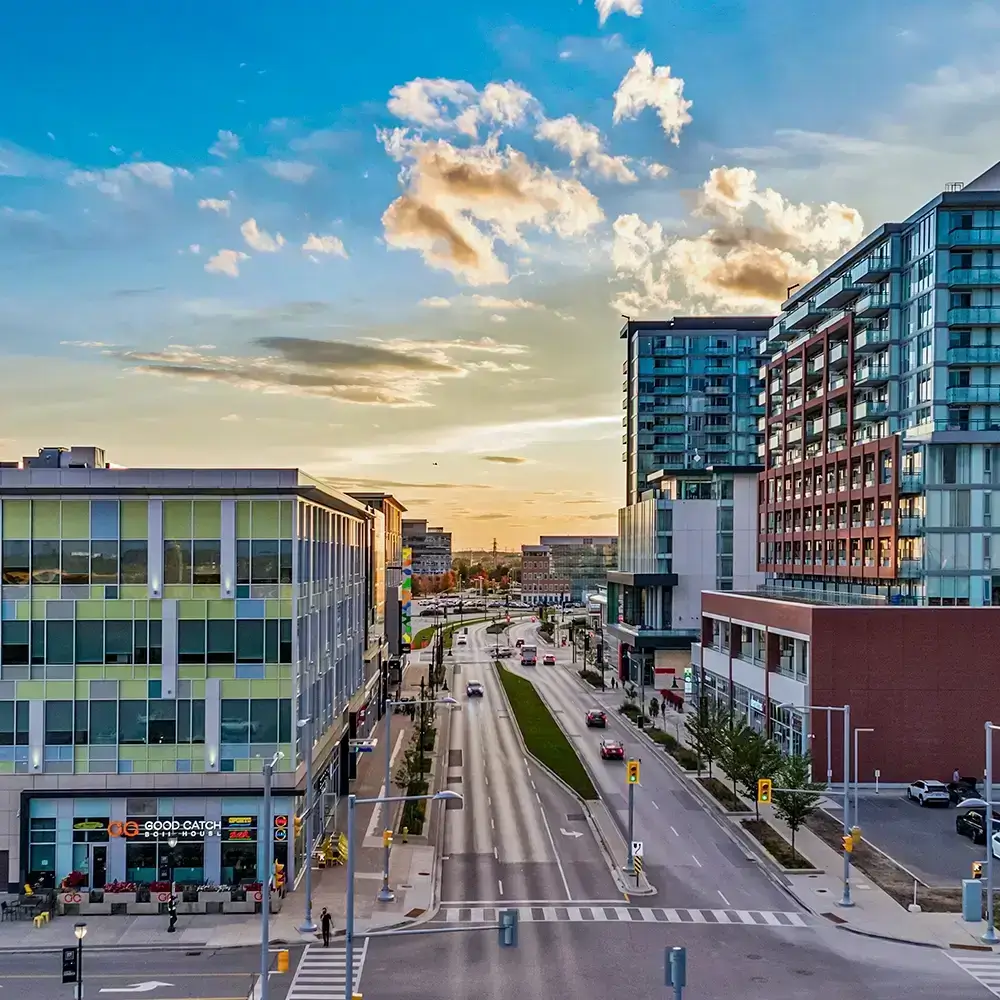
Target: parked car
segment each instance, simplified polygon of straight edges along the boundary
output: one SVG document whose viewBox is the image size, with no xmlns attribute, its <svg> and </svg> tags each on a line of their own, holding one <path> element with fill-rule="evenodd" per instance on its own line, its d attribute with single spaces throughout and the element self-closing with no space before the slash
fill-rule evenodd
<svg viewBox="0 0 1000 1000">
<path fill-rule="evenodd" d="M 951 802 L 956 804 L 970 798 L 979 798 L 978 783 L 978 779 L 974 777 L 963 777 L 956 781 L 949 782 L 947 786 Z"/>
<path fill-rule="evenodd" d="M 942 806 L 946 808 L 950 805 L 951 800 L 947 786 L 943 782 L 931 780 L 919 780 L 910 784 L 907 788 L 906 795 L 907 799 L 918 802 L 921 807 L 932 805 Z"/>
<path fill-rule="evenodd" d="M 556 658 L 554 654 L 545 654 L 543 657 L 543 665 L 556 665 Z"/>
<path fill-rule="evenodd" d="M 974 844 L 986 844 L 985 802 L 983 808 L 975 807 L 960 809 L 956 817 L 955 826 L 957 834 L 969 837 Z M 994 812 L 993 825 L 993 833 L 1000 832 L 1000 820 Z"/>
<path fill-rule="evenodd" d="M 616 760 L 625 760 L 625 753 L 623 744 L 617 740 L 602 740 L 600 744 L 600 754 L 602 759 L 607 760 L 615 759 Z"/>
<path fill-rule="evenodd" d="M 606 728 L 607 724 L 607 717 L 605 712 L 601 710 L 589 710 L 586 715 L 586 724 L 588 728 Z"/>
<path fill-rule="evenodd" d="M 1000 833 L 996 832 L 992 835 L 991 846 L 994 860 L 1000 860 Z"/>
<path fill-rule="evenodd" d="M 482 683 L 478 681 L 470 681 L 467 685 L 467 697 L 482 697 L 484 694 L 484 687 Z"/>
</svg>

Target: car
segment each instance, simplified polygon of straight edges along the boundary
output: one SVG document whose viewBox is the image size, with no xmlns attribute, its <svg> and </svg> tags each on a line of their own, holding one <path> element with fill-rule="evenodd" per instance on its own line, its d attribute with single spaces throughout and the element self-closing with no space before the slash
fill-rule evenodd
<svg viewBox="0 0 1000 1000">
<path fill-rule="evenodd" d="M 513 650 L 509 647 L 504 647 L 498 648 L 497 654 L 499 657 L 504 658 L 511 657 L 513 654 Z"/>
<path fill-rule="evenodd" d="M 522 638 L 518 638 L 516 641 L 515 645 L 518 649 L 519 648 L 525 644 L 525 640 Z"/>
<path fill-rule="evenodd" d="M 994 860 L 1000 860 L 1000 832 L 994 832 L 991 842 L 992 854 Z"/>
<path fill-rule="evenodd" d="M 971 798 L 977 798 L 979 794 L 978 789 L 978 780 L 974 777 L 962 777 L 957 781 L 951 781 L 947 786 L 951 802 L 957 804 Z"/>
<path fill-rule="evenodd" d="M 556 659 L 555 655 L 550 653 L 543 656 L 543 665 L 556 665 Z"/>
<path fill-rule="evenodd" d="M 625 755 L 624 746 L 620 741 L 607 739 L 600 742 L 600 755 L 603 760 L 625 760 Z"/>
<path fill-rule="evenodd" d="M 951 801 L 947 786 L 943 782 L 932 780 L 919 780 L 910 784 L 907 788 L 906 795 L 907 799 L 918 802 L 920 806 L 937 805 L 947 808 Z"/>
<path fill-rule="evenodd" d="M 468 646 L 468 636 L 461 634 L 456 637 L 455 642 L 457 646 Z"/>
<path fill-rule="evenodd" d="M 606 713 L 602 710 L 593 709 L 587 712 L 586 717 L 586 724 L 588 728 L 606 728 L 607 724 L 607 718 Z"/>
<path fill-rule="evenodd" d="M 478 681 L 469 681 L 466 688 L 467 697 L 483 697 L 484 693 L 484 685 Z"/>
<path fill-rule="evenodd" d="M 955 823 L 956 833 L 962 836 L 967 836 L 975 844 L 985 844 L 986 840 L 985 807 L 985 802 L 982 807 L 974 806 L 969 808 L 961 807 L 956 817 Z M 1000 819 L 994 812 L 993 825 L 994 833 L 1000 832 Z M 980 800 L 967 800 L 977 802 Z"/>
</svg>

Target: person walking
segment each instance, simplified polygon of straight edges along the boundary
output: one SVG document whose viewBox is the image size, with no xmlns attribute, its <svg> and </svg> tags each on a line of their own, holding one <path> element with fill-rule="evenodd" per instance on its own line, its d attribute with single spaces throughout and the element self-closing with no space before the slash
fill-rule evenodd
<svg viewBox="0 0 1000 1000">
<path fill-rule="evenodd" d="M 320 917 L 320 922 L 324 947 L 329 947 L 331 938 L 332 926 L 332 917 L 327 908 L 323 907 Z"/>
</svg>

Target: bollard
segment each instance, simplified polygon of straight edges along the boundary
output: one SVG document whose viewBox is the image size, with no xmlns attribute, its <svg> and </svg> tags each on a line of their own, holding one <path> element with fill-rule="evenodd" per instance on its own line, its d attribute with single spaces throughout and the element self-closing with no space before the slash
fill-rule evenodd
<svg viewBox="0 0 1000 1000">
<path fill-rule="evenodd" d="M 408 833 L 408 827 L 405 826 L 401 828 L 400 832 L 403 843 L 407 843 Z"/>
</svg>

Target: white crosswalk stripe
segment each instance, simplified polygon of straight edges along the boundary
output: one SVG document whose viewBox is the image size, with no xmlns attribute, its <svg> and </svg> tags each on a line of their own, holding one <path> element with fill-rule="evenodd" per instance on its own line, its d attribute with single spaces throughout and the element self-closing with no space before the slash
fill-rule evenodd
<svg viewBox="0 0 1000 1000">
<path fill-rule="evenodd" d="M 329 948 L 316 945 L 307 946 L 301 958 L 287 993 L 287 1000 L 337 1000 L 344 995 L 347 978 L 346 953 L 345 945 L 341 942 Z M 354 975 L 353 980 L 353 992 L 360 992 L 359 986 L 367 952 L 368 939 L 356 943 L 353 956 Z"/>
<path fill-rule="evenodd" d="M 959 955 L 948 953 L 948 957 L 996 997 L 1000 997 L 1000 954 Z"/>
<path fill-rule="evenodd" d="M 547 906 L 516 906 L 521 922 L 633 922 L 715 924 L 772 927 L 808 927 L 801 915 L 793 912 L 721 909 L 685 909 L 598 905 Z M 501 902 L 495 906 L 465 907 L 451 906 L 440 910 L 436 922 L 479 924 L 497 923 L 499 910 L 506 908 Z"/>
</svg>

